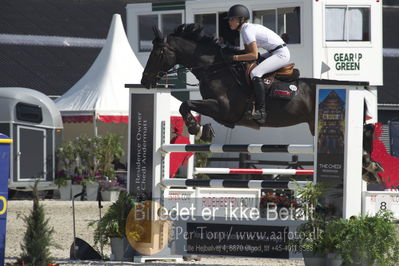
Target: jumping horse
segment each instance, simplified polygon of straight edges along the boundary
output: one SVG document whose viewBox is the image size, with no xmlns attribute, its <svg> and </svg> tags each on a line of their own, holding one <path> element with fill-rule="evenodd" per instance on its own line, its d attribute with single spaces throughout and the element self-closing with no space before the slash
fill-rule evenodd
<svg viewBox="0 0 399 266">
<path fill-rule="evenodd" d="M 242 62 L 234 65 L 225 61 L 226 56 L 236 54 L 240 51 L 220 46 L 214 38 L 205 35 L 202 28 L 197 24 L 182 24 L 172 33 L 167 36 L 163 35 L 157 27 L 153 28 L 155 37 L 153 41 L 153 48 L 143 73 L 141 83 L 147 88 L 155 87 L 160 79 L 171 69 L 178 64 L 191 71 L 199 81 L 199 89 L 203 100 L 188 100 L 183 102 L 179 110 L 188 129 L 189 133 L 207 141 L 211 140 L 214 135 L 213 129 L 210 124 L 202 126 L 194 117 L 191 112 L 192 111 L 211 117 L 219 123 L 231 128 L 237 125 L 259 129 L 261 127 L 284 127 L 307 122 L 311 135 L 315 135 L 315 114 L 316 80 L 299 78 L 286 83 L 276 80 L 273 84 L 285 84 L 293 91 L 287 90 L 293 95 L 288 99 L 274 98 L 268 97 L 268 115 L 265 124 L 260 124 L 252 118 L 251 113 L 253 106 L 253 93 L 249 84 L 246 80 L 245 68 Z M 363 162 L 368 162 L 367 169 L 364 165 L 364 174 L 371 175 L 363 179 L 375 179 L 370 166 L 369 152 Z"/>
</svg>

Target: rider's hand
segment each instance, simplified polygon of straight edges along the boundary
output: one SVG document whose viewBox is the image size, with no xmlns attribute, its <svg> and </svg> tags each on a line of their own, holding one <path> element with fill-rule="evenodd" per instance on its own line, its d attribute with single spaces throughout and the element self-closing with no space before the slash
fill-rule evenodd
<svg viewBox="0 0 399 266">
<path fill-rule="evenodd" d="M 224 55 L 223 58 L 226 63 L 230 64 L 234 62 L 235 61 L 234 59 L 234 55 Z"/>
</svg>

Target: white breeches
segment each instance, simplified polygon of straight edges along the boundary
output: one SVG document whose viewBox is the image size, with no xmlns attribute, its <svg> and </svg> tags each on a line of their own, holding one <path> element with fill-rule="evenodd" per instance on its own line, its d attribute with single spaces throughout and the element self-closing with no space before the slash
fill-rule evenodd
<svg viewBox="0 0 399 266">
<path fill-rule="evenodd" d="M 283 48 L 277 50 L 271 54 L 270 53 L 266 53 L 261 55 L 262 57 L 266 57 L 266 59 L 252 70 L 250 75 L 251 79 L 255 77 L 262 77 L 264 74 L 269 73 L 275 71 L 284 66 L 288 64 L 290 59 L 290 53 L 288 48 L 287 47 L 283 47 Z"/>
</svg>

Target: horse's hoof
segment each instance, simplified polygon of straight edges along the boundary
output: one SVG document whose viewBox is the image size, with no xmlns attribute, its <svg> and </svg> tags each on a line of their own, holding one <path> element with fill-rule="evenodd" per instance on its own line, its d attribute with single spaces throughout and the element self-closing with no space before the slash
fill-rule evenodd
<svg viewBox="0 0 399 266">
<path fill-rule="evenodd" d="M 200 131 L 201 127 L 198 125 L 191 125 L 188 127 L 188 131 L 190 135 L 198 135 L 196 134 Z"/>
<path fill-rule="evenodd" d="M 202 140 L 206 142 L 212 142 L 212 140 L 215 136 L 215 133 L 211 125 L 212 124 L 205 124 L 202 129 L 202 134 L 200 138 Z"/>
<path fill-rule="evenodd" d="M 371 161 L 370 164 L 369 164 L 365 167 L 363 168 L 367 171 L 371 173 L 375 174 L 379 172 L 383 172 L 384 170 L 382 166 L 377 162 L 373 161 Z"/>
<path fill-rule="evenodd" d="M 363 180 L 369 184 L 381 184 L 381 180 L 377 173 L 367 172 L 366 170 L 366 173 L 363 173 L 362 178 Z"/>
</svg>

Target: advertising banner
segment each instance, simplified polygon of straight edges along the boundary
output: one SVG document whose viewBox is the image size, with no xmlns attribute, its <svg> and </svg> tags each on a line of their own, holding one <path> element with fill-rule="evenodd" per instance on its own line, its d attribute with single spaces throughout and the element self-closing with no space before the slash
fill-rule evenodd
<svg viewBox="0 0 399 266">
<path fill-rule="evenodd" d="M 318 99 L 317 150 L 317 182 L 321 182 L 328 186 L 328 192 L 326 196 L 325 207 L 331 207 L 337 216 L 342 216 L 344 166 L 345 136 L 346 114 L 346 89 L 319 89 Z"/>
<path fill-rule="evenodd" d="M 130 111 L 131 125 L 130 140 L 131 138 L 130 149 L 131 152 L 129 165 L 130 169 L 129 192 L 134 195 L 139 199 L 144 200 L 152 200 L 153 180 L 153 135 L 154 113 L 155 108 L 154 105 L 154 94 L 131 94 L 131 107 Z"/>
</svg>

